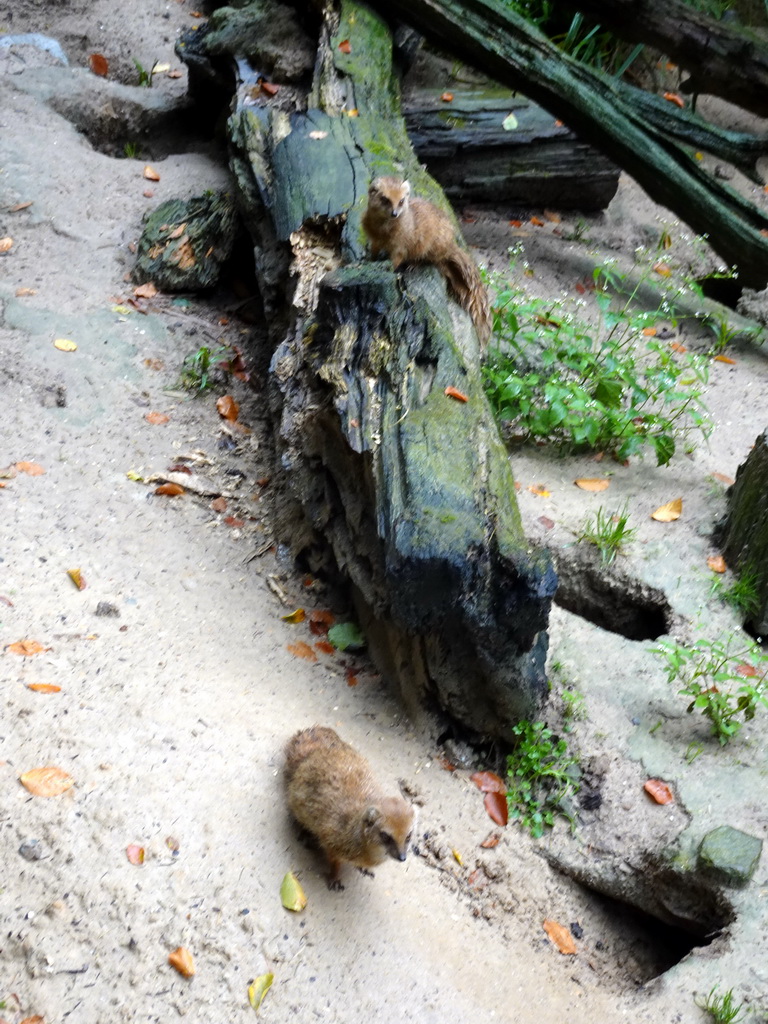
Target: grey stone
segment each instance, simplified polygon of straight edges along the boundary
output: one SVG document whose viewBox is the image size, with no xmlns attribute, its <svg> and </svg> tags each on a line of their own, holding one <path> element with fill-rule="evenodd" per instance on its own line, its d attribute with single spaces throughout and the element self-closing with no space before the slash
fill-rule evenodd
<svg viewBox="0 0 768 1024">
<path fill-rule="evenodd" d="M 731 826 L 724 825 L 713 829 L 705 835 L 700 845 L 698 855 L 698 868 L 712 875 L 723 884 L 740 887 L 747 884 L 752 877 L 757 866 L 762 850 L 763 841 Z"/>
</svg>

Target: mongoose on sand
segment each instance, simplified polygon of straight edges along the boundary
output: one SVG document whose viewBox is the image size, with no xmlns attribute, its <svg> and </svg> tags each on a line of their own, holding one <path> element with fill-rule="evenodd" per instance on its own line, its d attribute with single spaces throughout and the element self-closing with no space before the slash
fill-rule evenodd
<svg viewBox="0 0 768 1024">
<path fill-rule="evenodd" d="M 412 195 L 409 181 L 393 177 L 379 177 L 372 182 L 368 194 L 368 206 L 362 220 L 363 227 L 369 239 L 374 259 L 382 251 L 388 254 L 395 269 L 404 263 L 430 263 L 435 265 L 446 279 L 457 299 L 472 317 L 480 341 L 484 346 L 490 336 L 492 323 L 487 293 L 474 260 L 457 242 L 456 229 L 448 216 L 431 202 Z"/>
<path fill-rule="evenodd" d="M 316 837 L 328 857 L 331 870 L 329 888 L 343 889 L 339 877 L 342 863 L 347 862 L 365 870 L 383 862 L 388 856 L 404 862 L 414 826 L 414 808 L 400 796 L 387 796 L 374 779 L 370 765 L 355 749 L 340 739 L 336 732 L 328 727 L 314 726 L 297 732 L 288 742 L 285 749 L 285 774 L 288 786 L 288 801 L 290 809 L 297 821 Z"/>
</svg>

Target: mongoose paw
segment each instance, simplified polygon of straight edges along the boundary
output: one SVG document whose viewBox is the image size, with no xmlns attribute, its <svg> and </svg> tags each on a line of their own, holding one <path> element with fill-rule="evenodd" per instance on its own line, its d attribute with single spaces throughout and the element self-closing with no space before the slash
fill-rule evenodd
<svg viewBox="0 0 768 1024">
<path fill-rule="evenodd" d="M 358 867 L 358 869 L 362 875 L 372 878 L 375 877 L 374 873 L 370 870 L 366 868 L 362 867 Z"/>
<path fill-rule="evenodd" d="M 344 891 L 345 886 L 340 879 L 336 878 L 330 878 L 328 882 L 328 890 L 333 891 L 339 892 Z"/>
</svg>

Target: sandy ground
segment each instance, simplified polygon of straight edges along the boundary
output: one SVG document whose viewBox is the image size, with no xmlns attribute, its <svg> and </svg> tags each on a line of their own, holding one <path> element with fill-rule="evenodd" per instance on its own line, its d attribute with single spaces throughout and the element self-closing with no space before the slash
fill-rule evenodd
<svg viewBox="0 0 768 1024">
<path fill-rule="evenodd" d="M 48 76 L 56 61 L 34 49 L 0 49 L 0 235 L 13 238 L 0 275 L 0 467 L 32 461 L 45 471 L 3 478 L 0 577 L 2 644 L 35 639 L 46 649 L 28 658 L 3 649 L 0 775 L 0 1017 L 11 1024 L 42 1017 L 46 1024 L 252 1020 L 247 983 L 268 970 L 276 977 L 259 1013 L 264 1020 L 529 1022 L 701 1021 L 690 983 L 642 985 L 676 959 L 656 929 L 553 872 L 529 838 L 509 827 L 495 850 L 478 847 L 493 828 L 466 771 L 444 772 L 436 748 L 410 728 L 389 687 L 364 660 L 318 653 L 314 663 L 296 656 L 287 646 L 317 641 L 305 625 L 281 621 L 294 607 L 329 608 L 329 595 L 274 561 L 263 478 L 269 473 L 262 395 L 232 380 L 248 435 L 226 431 L 211 395 L 192 401 L 176 387 L 183 357 L 220 339 L 246 346 L 253 330 L 230 312 L 231 295 L 179 306 L 160 296 L 145 314 L 123 305 L 133 289 L 125 280 L 143 214 L 163 198 L 198 194 L 227 180 L 221 153 L 199 144 L 157 159 L 143 138 L 136 159 L 100 153 L 42 98 L 62 88 Z M 372 880 L 349 870 L 343 894 L 327 891 L 320 856 L 302 844 L 286 812 L 280 773 L 282 744 L 294 730 L 316 722 L 330 724 L 367 755 L 384 779 L 404 780 L 420 805 L 417 848 L 405 864 L 385 863 Z M 134 56 L 146 68 L 156 60 L 181 68 L 171 49 L 177 33 L 195 19 L 185 3 L 144 0 L 130 12 L 104 0 L 82 1 L 62 10 L 34 1 L 0 8 L 4 33 L 41 32 L 60 41 L 78 81 L 102 89 L 86 67 L 89 53 L 104 53 L 116 78 L 135 84 Z M 696 511 L 682 529 L 704 551 L 714 511 L 704 480 L 712 469 L 732 476 L 766 421 L 765 357 L 751 349 L 716 368 L 707 401 L 719 425 L 709 446 L 670 470 L 615 471 L 628 495 L 643 506 L 675 498 L 688 473 Z M 552 515 L 564 531 L 594 500 L 570 490 L 584 466 L 522 457 L 516 465 L 526 526 L 536 538 L 541 514 Z M 611 211 L 589 222 L 595 231 L 633 246 L 625 222 L 666 219 L 626 180 Z M 143 481 L 188 457 L 210 484 L 207 496 L 162 497 Z M 561 290 L 573 275 L 534 232 L 523 240 L 542 289 Z M 51 764 L 71 775 L 75 786 L 56 798 L 33 797 L 18 783 L 20 773 Z M 546 917 L 583 930 L 577 957 L 562 957 L 541 929 Z M 310 901 L 302 915 L 291 915 L 279 903 L 280 880 L 290 868 L 298 872 Z M 512 239 L 502 220 L 480 220 L 469 233 L 501 259 Z M 552 636 L 598 643 L 600 632 L 557 611 Z M 166 962 L 178 945 L 194 954 L 197 976 L 184 980 Z M 186 75 L 156 77 L 153 96 L 183 97 Z M 545 502 L 525 490 L 544 474 L 554 496 Z M 144 864 L 130 864 L 126 851 L 131 843 L 145 848 Z M 79 592 L 66 573 L 80 568 L 88 586 Z M 653 526 L 644 526 L 638 543 L 654 546 Z M 226 513 L 209 507 L 215 494 L 227 496 Z M 149 161 L 161 176 L 155 184 L 142 177 Z M 74 353 L 53 346 L 62 337 L 78 343 Z M 61 687 L 55 694 L 32 691 L 37 682 Z M 117 615 L 98 615 L 99 601 L 112 605 Z M 147 422 L 150 411 L 166 414 L 166 423 Z"/>
</svg>

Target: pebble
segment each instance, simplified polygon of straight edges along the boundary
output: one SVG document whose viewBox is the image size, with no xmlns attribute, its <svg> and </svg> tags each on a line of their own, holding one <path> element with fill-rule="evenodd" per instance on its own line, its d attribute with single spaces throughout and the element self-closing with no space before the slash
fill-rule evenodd
<svg viewBox="0 0 768 1024">
<path fill-rule="evenodd" d="M 43 857 L 44 851 L 44 847 L 40 840 L 36 839 L 26 839 L 21 844 L 18 851 L 22 857 L 29 861 L 38 861 Z"/>
</svg>

